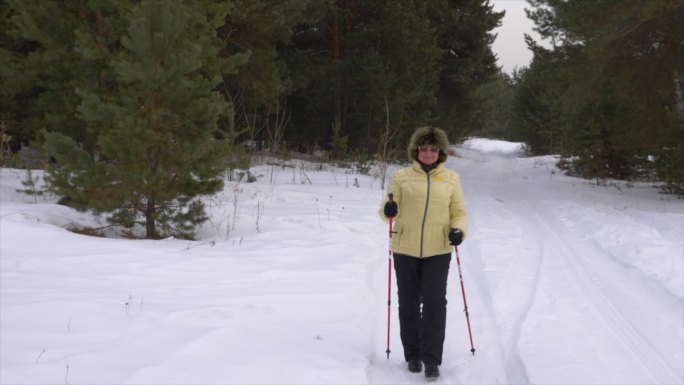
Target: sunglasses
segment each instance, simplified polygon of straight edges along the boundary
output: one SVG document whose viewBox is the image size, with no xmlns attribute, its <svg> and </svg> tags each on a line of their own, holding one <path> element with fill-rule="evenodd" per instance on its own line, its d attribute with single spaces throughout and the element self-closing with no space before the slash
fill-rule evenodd
<svg viewBox="0 0 684 385">
<path fill-rule="evenodd" d="M 437 147 L 423 146 L 419 146 L 418 149 L 421 152 L 428 152 L 436 153 L 440 151 L 441 150 Z"/>
</svg>

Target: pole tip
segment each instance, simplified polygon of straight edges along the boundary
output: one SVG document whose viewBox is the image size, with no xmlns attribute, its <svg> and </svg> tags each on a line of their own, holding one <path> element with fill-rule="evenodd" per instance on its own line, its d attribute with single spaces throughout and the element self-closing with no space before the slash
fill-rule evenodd
<svg viewBox="0 0 684 385">
<path fill-rule="evenodd" d="M 473 348 L 472 347 L 471 352 L 473 355 L 474 357 L 475 353 L 475 349 Z"/>
</svg>

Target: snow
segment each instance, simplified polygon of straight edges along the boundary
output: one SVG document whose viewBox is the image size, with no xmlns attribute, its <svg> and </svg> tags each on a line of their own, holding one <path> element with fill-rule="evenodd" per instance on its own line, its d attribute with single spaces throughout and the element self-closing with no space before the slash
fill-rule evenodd
<svg viewBox="0 0 684 385">
<path fill-rule="evenodd" d="M 524 151 L 524 143 L 518 142 L 513 142 L 481 138 L 470 138 L 463 143 L 464 148 L 477 151 L 481 153 L 493 154 L 522 155 Z"/>
<path fill-rule="evenodd" d="M 387 265 L 387 227 L 376 215 L 384 193 L 377 178 L 313 163 L 292 160 L 286 165 L 263 164 L 252 169 L 259 179 L 254 183 L 228 182 L 224 191 L 207 200 L 211 220 L 201 228 L 198 241 L 97 238 L 69 232 L 67 226 L 104 226 L 100 219 L 56 204 L 54 198 L 20 194 L 24 170 L 0 169 L 0 384 L 403 384 L 424 382 L 423 376 L 406 371 L 398 330 L 396 298 L 392 300 L 390 360 L 386 357 Z M 455 261 L 450 271 L 448 324 L 440 384 L 684 384 L 684 201 L 660 193 L 650 184 L 596 186 L 589 181 L 563 175 L 554 168 L 555 157 L 524 157 L 518 143 L 473 139 L 454 149 L 460 156 L 449 158 L 448 165 L 461 174 L 471 222 L 469 237 L 459 249 L 476 353 L 471 353 Z"/>
</svg>

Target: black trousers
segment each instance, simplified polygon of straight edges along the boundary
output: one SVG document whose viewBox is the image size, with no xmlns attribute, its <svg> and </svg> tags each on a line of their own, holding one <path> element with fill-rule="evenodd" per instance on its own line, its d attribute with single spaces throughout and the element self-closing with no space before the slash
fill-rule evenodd
<svg viewBox="0 0 684 385">
<path fill-rule="evenodd" d="M 406 361 L 415 360 L 421 360 L 426 364 L 432 364 L 441 365 L 446 323 L 446 290 L 451 254 L 446 254 L 423 258 L 418 258 L 400 254 L 394 254 L 394 264 L 397 280 L 399 308 L 400 333 Z"/>
</svg>

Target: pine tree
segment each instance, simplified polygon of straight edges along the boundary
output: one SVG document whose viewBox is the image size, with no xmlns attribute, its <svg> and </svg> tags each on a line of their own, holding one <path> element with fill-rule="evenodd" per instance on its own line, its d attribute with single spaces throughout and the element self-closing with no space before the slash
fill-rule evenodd
<svg viewBox="0 0 684 385">
<path fill-rule="evenodd" d="M 294 26 L 301 23 L 307 23 L 320 17 L 327 3 L 320 0 L 233 0 L 234 7 L 226 18 L 226 23 L 218 32 L 223 43 L 222 54 L 227 56 L 248 52 L 250 56 L 247 65 L 242 66 L 238 72 L 224 77 L 225 81 L 222 90 L 233 104 L 235 113 L 227 122 L 241 137 L 261 146 L 271 137 L 275 137 L 276 131 L 283 131 L 288 120 L 281 119 L 290 113 L 285 99 L 296 85 L 290 72 L 284 64 L 284 55 L 279 54 L 278 48 L 289 42 L 294 31 Z"/>
<path fill-rule="evenodd" d="M 80 100 L 74 89 L 79 87 L 90 89 L 108 87 L 111 83 L 105 70 L 107 52 L 115 46 L 123 30 L 123 23 L 118 11 L 130 6 L 130 2 L 114 0 L 94 0 L 79 2 L 33 1 L 9 0 L 0 5 L 5 13 L 2 44 L 3 68 L 0 72 L 3 85 L 2 101 L 3 115 L 8 116 L 9 128 L 15 140 L 12 147 L 16 150 L 21 144 L 28 144 L 37 138 L 36 133 L 43 128 L 64 133 L 91 150 L 94 143 L 94 137 L 75 113 Z M 83 43 L 87 41 L 97 42 L 88 49 Z"/>
<path fill-rule="evenodd" d="M 490 32 L 500 25 L 505 12 L 494 12 L 489 0 L 445 0 L 441 6 L 431 6 L 431 19 L 436 28 L 436 32 L 439 39 L 439 46 L 442 51 L 441 68 L 439 83 L 438 99 L 440 103 L 440 113 L 438 125 L 446 129 L 454 137 L 463 137 L 475 124 L 476 116 L 481 104 L 476 93 L 479 87 L 489 82 L 498 72 L 496 57 L 492 51 L 491 46 L 496 36 Z"/>
<path fill-rule="evenodd" d="M 570 83 L 567 69 L 573 53 L 573 49 L 562 49 L 550 50 L 540 46 L 528 37 L 527 41 L 528 47 L 534 54 L 533 59 L 529 66 L 515 73 L 515 89 L 512 108 L 512 134 L 520 140 L 526 143 L 528 151 L 534 154 L 559 154 L 565 150 L 562 134 L 566 127 L 563 112 L 563 100 Z"/>
<path fill-rule="evenodd" d="M 4 166 L 9 162 L 5 157 L 5 152 L 12 149 L 15 151 L 18 150 L 22 140 L 18 136 L 22 132 L 16 128 L 20 125 L 20 95 L 25 86 L 17 82 L 19 69 L 16 64 L 18 53 L 21 43 L 9 36 L 7 32 L 12 28 L 10 20 L 14 12 L 6 2 L 0 2 L 0 63 L 3 63 L 0 67 L 0 101 L 0 159 L 2 159 L 0 166 Z"/>
<path fill-rule="evenodd" d="M 684 67 L 684 46 L 680 43 L 684 38 L 684 3 L 678 0 L 641 1 L 637 0 L 605 0 L 588 2 L 576 0 L 531 0 L 531 4 L 535 7 L 530 13 L 541 35 L 551 40 L 556 51 L 572 52 L 572 56 L 563 70 L 569 85 L 560 99 L 565 126 L 562 133 L 565 141 L 564 148 L 567 156 L 575 159 L 575 167 L 586 176 L 632 178 L 650 174 L 650 169 L 667 182 L 667 188 L 680 194 L 684 191 L 684 168 L 681 164 L 684 133 L 684 107 L 681 101 L 681 74 Z"/>
<path fill-rule="evenodd" d="M 433 123 L 437 104 L 435 96 L 440 68 L 441 51 L 438 46 L 438 40 L 422 2 L 406 0 L 398 1 L 376 2 L 372 5 L 356 4 L 356 27 L 351 30 L 345 43 L 349 51 L 343 64 L 345 75 L 345 116 L 343 120 L 345 132 L 349 133 L 352 145 L 375 151 L 386 127 L 397 133 L 400 140 L 406 140 L 415 127 Z"/>
<path fill-rule="evenodd" d="M 199 197 L 217 192 L 224 186 L 220 175 L 227 165 L 231 140 L 216 126 L 220 116 L 228 113 L 230 106 L 216 89 L 222 82 L 222 75 L 232 71 L 245 60 L 245 56 L 235 55 L 226 60 L 219 57 L 220 44 L 215 31 L 223 24 L 228 8 L 214 2 L 169 2 L 158 0 L 144 0 L 124 15 L 131 22 L 120 42 L 122 48 L 112 54 L 111 67 L 116 86 L 112 90 L 96 92 L 79 88 L 78 93 L 82 100 L 77 109 L 78 116 L 97 137 L 95 157 L 82 150 L 74 140 L 59 133 L 46 133 L 46 148 L 57 160 L 56 166 L 48 170 L 48 181 L 53 191 L 66 198 L 64 202 L 77 208 L 109 213 L 111 223 L 131 228 L 142 224 L 147 238 L 167 236 L 191 237 L 196 225 L 207 219 Z"/>
<path fill-rule="evenodd" d="M 435 93 L 439 70 L 440 52 L 435 34 L 422 1 L 408 0 L 363 2 L 348 0 L 335 1 L 322 21 L 314 25 L 300 25 L 290 45 L 283 47 L 290 70 L 299 87 L 288 99 L 288 103 L 293 109 L 293 137 L 297 142 L 312 143 L 330 143 L 333 135 L 332 129 L 339 120 L 341 136 L 349 135 L 349 147 L 375 151 L 380 139 L 382 130 L 388 125 L 400 133 L 402 139 L 417 125 L 430 124 L 436 104 Z"/>
<path fill-rule="evenodd" d="M 514 98 L 514 79 L 504 72 L 501 72 L 489 82 L 481 86 L 475 93 L 475 97 L 479 102 L 480 107 L 473 122 L 473 128 L 470 133 L 475 136 L 488 137 L 501 139 L 516 140 L 512 133 L 512 117 L 513 111 L 512 107 Z"/>
</svg>

